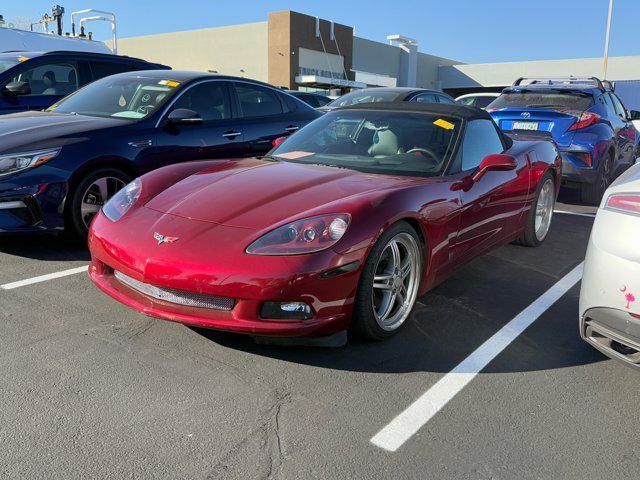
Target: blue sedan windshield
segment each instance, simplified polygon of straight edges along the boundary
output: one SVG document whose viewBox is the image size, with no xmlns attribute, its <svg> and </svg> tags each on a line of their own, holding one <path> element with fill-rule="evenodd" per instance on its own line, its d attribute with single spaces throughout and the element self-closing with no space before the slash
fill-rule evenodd
<svg viewBox="0 0 640 480">
<path fill-rule="evenodd" d="M 148 117 L 175 95 L 180 83 L 170 79 L 149 78 L 140 76 L 121 76 L 117 75 L 99 80 L 79 90 L 46 110 L 58 113 L 71 113 L 90 116 L 141 119 Z"/>
</svg>

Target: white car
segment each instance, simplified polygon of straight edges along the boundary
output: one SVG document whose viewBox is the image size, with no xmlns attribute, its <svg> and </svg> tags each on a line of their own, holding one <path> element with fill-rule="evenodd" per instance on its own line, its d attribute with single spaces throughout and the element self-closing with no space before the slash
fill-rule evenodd
<svg viewBox="0 0 640 480">
<path fill-rule="evenodd" d="M 579 306 L 579 327 L 582 338 L 607 356 L 640 367 L 640 165 L 634 165 L 616 180 L 606 191 L 596 216 L 588 246 L 584 267 Z"/>
<path fill-rule="evenodd" d="M 464 105 L 470 106 L 474 106 L 480 108 L 485 108 L 497 98 L 501 93 L 486 92 L 484 93 L 475 93 L 467 94 L 460 96 L 455 99 L 457 103 Z"/>
</svg>

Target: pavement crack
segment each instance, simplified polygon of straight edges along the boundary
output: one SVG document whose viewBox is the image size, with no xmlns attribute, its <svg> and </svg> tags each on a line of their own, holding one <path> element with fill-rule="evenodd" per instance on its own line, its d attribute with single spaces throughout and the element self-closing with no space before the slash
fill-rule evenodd
<svg viewBox="0 0 640 480">
<path fill-rule="evenodd" d="M 208 479 L 251 478 L 263 480 L 272 480 L 277 479 L 286 456 L 282 433 L 282 408 L 291 402 L 292 396 L 290 392 L 282 390 L 277 390 L 274 395 L 274 399 L 270 406 L 259 416 L 258 425 L 237 443 L 227 451 L 215 465 L 207 476 Z M 247 473 L 246 469 L 249 465 L 253 465 L 252 471 Z M 260 454 L 258 458 L 253 457 L 256 453 Z"/>
</svg>

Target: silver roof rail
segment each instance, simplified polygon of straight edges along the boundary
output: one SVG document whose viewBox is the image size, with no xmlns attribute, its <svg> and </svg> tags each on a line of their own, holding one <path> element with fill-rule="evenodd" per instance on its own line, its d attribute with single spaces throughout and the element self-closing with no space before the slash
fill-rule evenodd
<svg viewBox="0 0 640 480">
<path fill-rule="evenodd" d="M 583 84 L 592 85 L 602 91 L 605 92 L 605 87 L 602 82 L 596 77 L 578 77 L 570 76 L 568 77 L 519 77 L 513 84 L 513 86 L 522 86 L 525 81 L 527 85 L 540 84 L 546 84 L 550 85 L 557 84 Z"/>
</svg>

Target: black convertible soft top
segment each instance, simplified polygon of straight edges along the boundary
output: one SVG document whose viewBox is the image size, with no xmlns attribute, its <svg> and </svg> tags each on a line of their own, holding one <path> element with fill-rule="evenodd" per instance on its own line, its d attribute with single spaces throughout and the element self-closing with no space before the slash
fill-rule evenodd
<svg viewBox="0 0 640 480">
<path fill-rule="evenodd" d="M 383 110 L 431 113 L 438 115 L 458 117 L 465 120 L 482 119 L 492 119 L 488 112 L 480 108 L 462 105 L 447 104 L 441 103 L 425 103 L 417 102 L 399 101 L 397 102 L 385 102 L 363 103 L 338 108 L 333 111 L 348 110 L 360 110 L 364 109 L 371 110 Z"/>
</svg>

